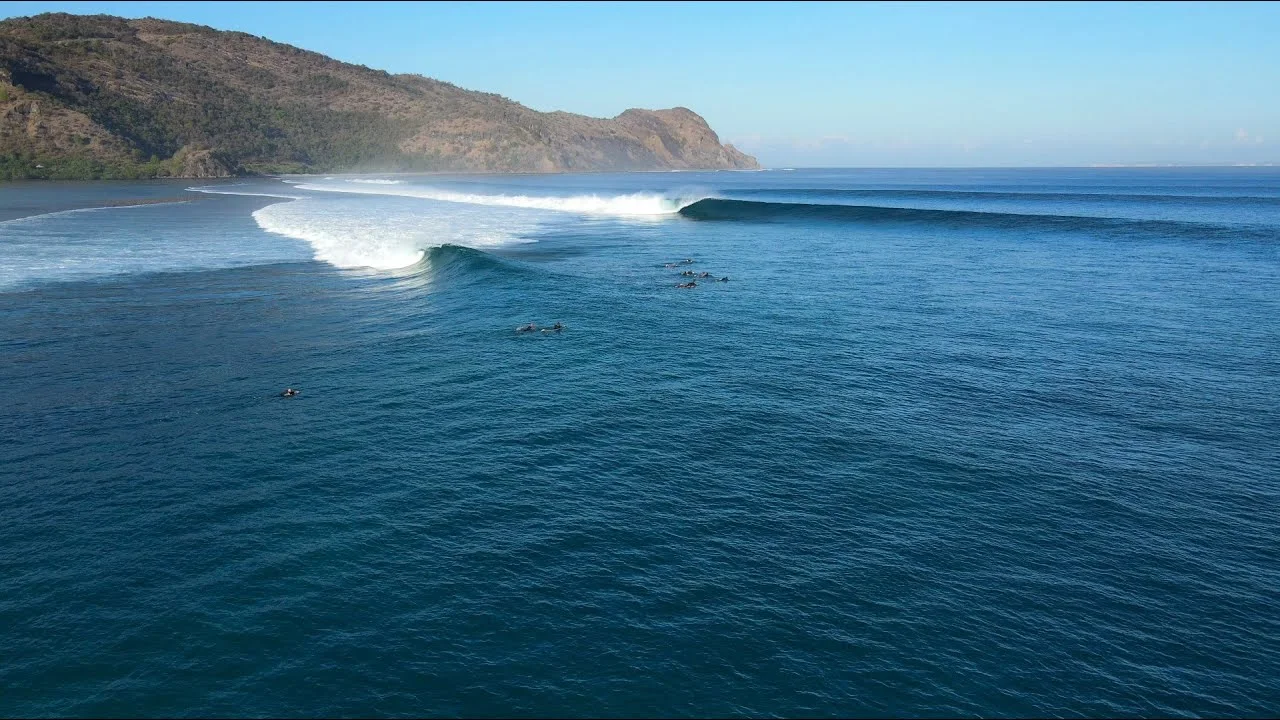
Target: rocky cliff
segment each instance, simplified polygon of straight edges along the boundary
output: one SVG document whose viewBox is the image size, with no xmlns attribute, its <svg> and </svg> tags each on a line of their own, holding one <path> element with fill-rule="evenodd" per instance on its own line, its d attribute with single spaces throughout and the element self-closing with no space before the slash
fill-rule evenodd
<svg viewBox="0 0 1280 720">
<path fill-rule="evenodd" d="M 49 14 L 0 22 L 0 176 L 215 176 L 249 172 L 373 170 L 424 170 L 511 172 L 757 168 L 757 161 L 720 140 L 704 119 L 689 109 L 629 110 L 610 120 L 561 112 L 541 113 L 498 95 L 472 91 L 419 75 L 393 75 L 246 34 L 154 19 Z"/>
</svg>

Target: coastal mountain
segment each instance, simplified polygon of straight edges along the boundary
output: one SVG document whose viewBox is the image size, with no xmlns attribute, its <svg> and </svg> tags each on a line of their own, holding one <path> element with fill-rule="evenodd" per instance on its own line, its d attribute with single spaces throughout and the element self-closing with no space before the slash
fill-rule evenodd
<svg viewBox="0 0 1280 720">
<path fill-rule="evenodd" d="M 758 168 L 755 159 L 722 142 L 702 117 L 685 108 L 661 110 L 630 109 L 609 120 L 561 112 L 539 112 L 496 94 L 472 91 L 420 75 L 390 74 L 244 33 L 148 18 L 133 20 L 104 15 L 82 16 L 58 13 L 0 21 L 0 179 L 28 177 L 211 177 L 274 172 L 400 171 L 519 172 Z"/>
</svg>

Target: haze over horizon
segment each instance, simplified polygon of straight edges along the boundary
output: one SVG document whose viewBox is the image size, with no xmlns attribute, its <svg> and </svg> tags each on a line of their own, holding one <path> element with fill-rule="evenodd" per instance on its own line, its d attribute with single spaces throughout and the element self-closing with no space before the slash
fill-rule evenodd
<svg viewBox="0 0 1280 720">
<path fill-rule="evenodd" d="M 1264 164 L 1280 162 L 1280 101 L 1273 90 L 1280 84 L 1280 3 L 1056 3 L 1013 5 L 985 3 L 793 4 L 762 3 L 490 4 L 11 2 L 0 8 L 0 18 L 59 12 L 162 18 L 245 32 L 394 73 L 415 73 L 511 98 L 534 109 L 611 117 L 630 107 L 688 107 L 706 118 L 722 139 L 757 157 L 765 167 L 843 166 L 902 167 L 1164 164 Z"/>
</svg>

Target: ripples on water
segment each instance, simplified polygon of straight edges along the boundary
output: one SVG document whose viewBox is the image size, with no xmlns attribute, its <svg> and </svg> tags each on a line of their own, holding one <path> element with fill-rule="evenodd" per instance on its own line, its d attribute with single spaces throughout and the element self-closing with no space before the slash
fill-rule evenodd
<svg viewBox="0 0 1280 720">
<path fill-rule="evenodd" d="M 1271 715 L 1280 705 L 1280 575 L 1276 471 L 1280 464 L 1280 182 L 1273 170 L 1230 171 L 851 171 L 662 175 L 423 179 L 360 184 L 361 194 L 258 181 L 213 188 L 305 198 L 187 193 L 190 203 L 47 216 L 0 224 L 0 715 Z M 99 204 L 104 197 L 179 196 L 185 186 L 157 185 L 11 186 L 0 199 L 10 216 Z M 672 260 L 733 279 L 678 291 Z M 576 200 L 568 211 L 555 203 L 592 195 L 666 213 L 650 216 Z M 421 262 L 394 270 L 359 269 L 362 260 L 418 256 Z M 459 203 L 458 196 L 545 198 L 524 205 Z M 516 325 L 560 320 L 566 332 L 517 336 Z"/>
</svg>

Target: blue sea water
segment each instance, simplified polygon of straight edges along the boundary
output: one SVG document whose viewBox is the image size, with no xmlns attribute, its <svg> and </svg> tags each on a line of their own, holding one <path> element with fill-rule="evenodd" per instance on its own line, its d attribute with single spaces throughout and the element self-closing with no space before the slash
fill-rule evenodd
<svg viewBox="0 0 1280 720">
<path fill-rule="evenodd" d="M 0 185 L 0 716 L 1275 716 L 1280 703 L 1280 170 L 1240 169 L 844 170 L 537 176 L 340 176 L 252 180 Z M 680 290 L 683 269 L 731 279 Z M 518 325 L 559 323 L 564 332 L 516 333 Z M 183 201 L 127 207 L 111 203 L 142 198 Z"/>
</svg>

